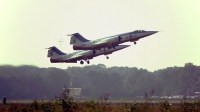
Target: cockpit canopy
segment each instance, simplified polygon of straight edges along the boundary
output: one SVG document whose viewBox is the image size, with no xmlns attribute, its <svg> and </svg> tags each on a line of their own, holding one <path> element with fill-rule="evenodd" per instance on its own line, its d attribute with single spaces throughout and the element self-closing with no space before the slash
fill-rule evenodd
<svg viewBox="0 0 200 112">
<path fill-rule="evenodd" d="M 147 32 L 144 30 L 136 30 L 133 32 Z"/>
</svg>

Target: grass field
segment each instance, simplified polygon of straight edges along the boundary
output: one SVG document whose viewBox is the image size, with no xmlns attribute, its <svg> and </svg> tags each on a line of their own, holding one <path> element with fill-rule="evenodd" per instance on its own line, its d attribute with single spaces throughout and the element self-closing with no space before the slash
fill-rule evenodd
<svg viewBox="0 0 200 112">
<path fill-rule="evenodd" d="M 114 103 L 143 103 L 147 101 L 148 100 L 141 100 L 123 99 L 125 100 L 121 99 L 119 100 L 115 100 L 111 99 L 113 100 L 107 100 L 107 102 Z M 31 103 L 35 100 L 8 100 L 5 102 L 10 103 L 20 103 L 24 104 Z M 180 103 L 184 101 L 192 103 L 197 101 L 199 100 L 185 100 L 179 99 L 181 100 L 166 100 L 170 103 L 172 104 L 176 103 L 174 104 Z M 162 100 L 163 99 L 157 100 L 149 99 L 148 102 L 151 103 L 159 103 L 165 101 L 164 99 Z M 50 100 L 36 100 L 39 102 L 48 102 L 52 100 Z M 92 100 L 73 100 L 79 102 L 91 101 Z M 93 101 L 97 102 L 100 100 L 94 100 Z M 0 104 L 2 103 L 1 101 Z"/>
<path fill-rule="evenodd" d="M 146 98 L 146 100 L 126 100 L 128 99 L 120 100 L 109 100 L 107 95 L 101 97 L 97 100 L 75 100 L 73 97 L 69 96 L 69 92 L 68 90 L 64 90 L 55 100 L 7 100 L 7 104 L 5 105 L 1 104 L 0 107 L 0 112 L 200 112 L 200 100 L 164 100 L 155 100 Z M 179 105 L 174 105 L 174 104 L 178 104 Z"/>
<path fill-rule="evenodd" d="M 76 101 L 69 97 L 65 97 L 67 98 L 60 98 L 53 101 L 49 100 L 33 100 L 35 101 L 29 100 L 19 100 L 12 103 L 14 101 L 10 100 L 8 101 L 7 105 L 0 105 L 0 112 L 200 112 L 200 101 L 188 100 L 179 101 L 177 100 L 169 100 L 171 101 L 165 100 L 115 100 L 99 100 L 93 101 L 95 100 L 90 100 Z M 171 105 L 171 103 L 178 103 L 181 105 L 177 106 Z M 154 103 L 151 102 L 156 102 Z"/>
</svg>

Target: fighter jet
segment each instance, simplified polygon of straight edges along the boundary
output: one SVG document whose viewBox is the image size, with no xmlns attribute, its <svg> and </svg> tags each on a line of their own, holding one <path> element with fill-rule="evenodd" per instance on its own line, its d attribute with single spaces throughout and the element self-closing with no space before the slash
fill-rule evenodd
<svg viewBox="0 0 200 112">
<path fill-rule="evenodd" d="M 116 51 L 123 49 L 131 45 L 117 45 L 119 46 L 115 46 L 115 49 L 111 49 L 104 52 L 101 50 L 86 50 L 74 52 L 69 54 L 65 53 L 64 53 L 54 46 L 47 48 L 48 50 L 49 48 L 48 52 L 47 57 L 50 57 L 50 62 L 53 63 L 77 63 L 77 61 L 80 61 L 80 64 L 84 64 L 84 61 L 86 61 L 89 65 L 90 61 L 88 61 L 94 58 L 92 57 L 96 57 L 102 55 L 106 55 L 106 58 L 109 59 L 109 57 L 107 55 L 111 54 Z"/>
<path fill-rule="evenodd" d="M 142 38 L 146 37 L 153 34 L 157 33 L 159 31 L 147 31 L 141 30 L 137 30 L 135 31 L 129 32 L 120 34 L 107 37 L 95 40 L 89 40 L 85 38 L 81 35 L 78 33 L 76 33 L 68 35 L 69 36 L 71 36 L 70 44 L 73 45 L 73 49 L 76 50 L 102 50 L 104 51 L 113 48 L 115 49 L 115 46 L 125 42 L 134 42 L 135 45 L 137 43 L 135 42 Z"/>
</svg>

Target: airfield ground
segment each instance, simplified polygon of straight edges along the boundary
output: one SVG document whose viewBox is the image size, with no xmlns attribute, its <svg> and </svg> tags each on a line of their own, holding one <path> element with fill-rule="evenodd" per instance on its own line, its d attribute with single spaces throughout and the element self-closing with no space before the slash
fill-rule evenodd
<svg viewBox="0 0 200 112">
<path fill-rule="evenodd" d="M 123 100 L 119 99 L 121 100 L 108 100 L 105 102 L 109 103 L 114 104 L 129 103 L 129 104 L 134 103 L 132 104 L 139 103 L 143 103 L 147 102 L 153 104 L 158 104 L 162 102 L 167 101 L 163 99 L 159 100 L 151 100 L 153 99 L 147 100 L 129 100 L 125 99 L 127 100 Z M 178 100 L 167 100 L 168 102 L 173 105 L 173 104 L 177 105 L 178 104 L 182 104 L 180 103 L 185 101 L 186 102 L 192 103 L 200 101 L 200 100 L 185 100 L 182 99 Z M 12 103 L 29 104 L 32 103 L 34 100 L 9 100 L 5 101 L 9 104 Z M 76 102 L 80 102 L 91 101 L 97 102 L 100 100 L 73 100 Z M 46 102 L 51 101 L 53 100 L 36 100 L 39 102 Z M 3 103 L 1 102 L 0 102 L 1 105 Z M 104 102 L 106 101 L 102 101 Z"/>
<path fill-rule="evenodd" d="M 0 107 L 0 112 L 27 112 L 31 111 L 36 112 L 47 112 L 45 111 L 51 112 L 55 112 L 59 111 L 66 112 L 101 112 L 151 112 L 200 112 L 200 101 L 196 100 L 94 100 L 74 100 L 70 101 L 69 99 L 67 100 L 61 100 L 63 99 L 55 101 L 47 100 L 34 100 L 36 101 L 30 100 L 8 100 L 6 105 L 1 104 Z"/>
</svg>

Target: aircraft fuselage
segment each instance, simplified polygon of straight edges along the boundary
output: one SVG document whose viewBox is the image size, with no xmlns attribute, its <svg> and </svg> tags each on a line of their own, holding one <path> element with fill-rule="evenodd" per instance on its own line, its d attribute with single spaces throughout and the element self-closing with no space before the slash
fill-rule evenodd
<svg viewBox="0 0 200 112">
<path fill-rule="evenodd" d="M 51 57 L 50 62 L 53 63 L 77 63 L 77 61 L 84 60 L 86 61 L 94 58 L 95 57 L 99 56 L 100 55 L 106 55 L 111 54 L 116 51 L 123 49 L 129 46 L 130 45 L 120 45 L 116 46 L 116 49 L 109 49 L 105 51 L 99 50 L 92 50 L 80 51 L 69 54 L 66 54 L 54 57 Z"/>
<path fill-rule="evenodd" d="M 100 50 L 100 49 L 112 46 L 115 46 L 125 42 L 130 42 L 128 41 L 133 42 L 138 41 L 140 39 L 153 34 L 157 32 L 155 31 L 133 31 L 135 32 L 130 32 L 116 35 L 99 39 L 92 41 L 93 40 L 86 42 L 85 42 L 78 44 L 73 45 L 73 49 L 76 50 Z"/>
</svg>

